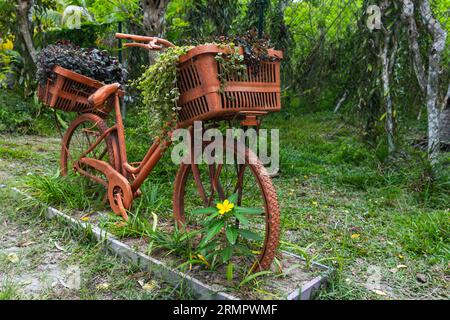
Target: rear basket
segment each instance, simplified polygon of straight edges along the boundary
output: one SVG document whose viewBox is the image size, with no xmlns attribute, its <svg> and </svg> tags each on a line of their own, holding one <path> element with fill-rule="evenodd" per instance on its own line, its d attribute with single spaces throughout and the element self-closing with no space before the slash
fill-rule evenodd
<svg viewBox="0 0 450 320">
<path fill-rule="evenodd" d="M 203 45 L 194 48 L 180 58 L 178 81 L 178 86 L 181 94 L 178 103 L 180 110 L 178 114 L 179 126 L 184 127 L 189 125 L 196 121 L 202 121 L 214 119 L 223 119 L 232 118 L 244 111 L 273 112 L 280 111 L 281 107 L 280 84 L 280 65 L 283 55 L 281 51 L 269 50 L 269 55 L 273 61 L 263 61 L 258 71 L 254 72 L 248 66 L 246 77 L 238 77 L 232 76 L 228 79 L 224 90 L 220 93 L 219 66 L 215 58 L 218 52 L 226 54 L 231 51 L 222 49 L 215 45 Z"/>
<path fill-rule="evenodd" d="M 45 86 L 39 85 L 38 92 L 39 101 L 53 108 L 65 111 L 84 113 L 90 112 L 105 116 L 113 109 L 114 100 L 112 96 L 102 108 L 93 108 L 88 101 L 88 97 L 105 84 L 90 78 L 79 74 L 58 66 L 56 66 L 53 70 L 55 74 L 55 79 L 48 79 Z"/>
</svg>

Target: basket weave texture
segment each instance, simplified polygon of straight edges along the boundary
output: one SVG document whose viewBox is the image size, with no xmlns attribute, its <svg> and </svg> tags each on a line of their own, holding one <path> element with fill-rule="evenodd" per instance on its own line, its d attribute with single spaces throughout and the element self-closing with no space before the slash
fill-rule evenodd
<svg viewBox="0 0 450 320">
<path fill-rule="evenodd" d="M 219 90 L 221 86 L 218 75 L 221 71 L 219 65 L 215 59 L 216 55 L 220 52 L 227 54 L 229 50 L 220 48 L 215 45 L 205 45 L 196 47 L 180 58 L 178 84 L 181 94 L 178 103 L 179 109 L 178 120 L 180 126 L 188 126 L 195 121 L 215 119 L 223 119 L 233 117 L 239 112 L 250 111 L 277 112 L 281 110 L 280 77 L 280 64 L 283 55 L 281 51 L 269 50 L 269 55 L 272 61 L 263 61 L 256 73 L 249 67 L 247 67 L 246 75 L 241 77 L 229 76 L 223 91 Z M 240 48 L 241 54 L 244 49 Z"/>
</svg>

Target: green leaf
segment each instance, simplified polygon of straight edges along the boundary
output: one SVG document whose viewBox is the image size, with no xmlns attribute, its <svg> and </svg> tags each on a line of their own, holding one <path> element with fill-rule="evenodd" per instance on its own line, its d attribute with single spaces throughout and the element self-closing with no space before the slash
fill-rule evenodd
<svg viewBox="0 0 450 320">
<path fill-rule="evenodd" d="M 205 220 L 206 225 L 207 224 L 214 220 L 216 217 L 220 215 L 219 212 L 215 211 L 217 212 L 214 213 Z"/>
<path fill-rule="evenodd" d="M 263 209 L 254 208 L 250 208 L 236 207 L 235 210 L 237 212 L 243 214 L 257 215 L 265 213 Z"/>
<path fill-rule="evenodd" d="M 244 216 L 238 212 L 236 212 L 235 210 L 234 215 L 243 225 L 248 225 L 249 223 L 248 219 Z"/>
<path fill-rule="evenodd" d="M 231 262 L 227 265 L 226 272 L 227 281 L 231 282 L 233 280 L 234 276 L 233 272 L 234 270 L 234 264 Z"/>
<path fill-rule="evenodd" d="M 236 244 L 235 247 L 244 255 L 249 256 L 253 256 L 253 254 L 251 250 L 246 246 L 241 244 Z"/>
<path fill-rule="evenodd" d="M 232 227 L 228 227 L 226 230 L 226 236 L 228 241 L 233 245 L 235 244 L 238 236 L 238 229 Z"/>
<path fill-rule="evenodd" d="M 241 280 L 240 284 L 237 286 L 240 287 L 249 282 L 257 278 L 258 277 L 270 274 L 273 273 L 270 271 L 259 271 L 261 272 L 254 273 L 248 276 L 242 281 Z"/>
<path fill-rule="evenodd" d="M 191 212 L 193 214 L 209 214 L 216 213 L 217 211 L 217 209 L 213 207 L 207 207 L 209 208 L 204 208 L 196 209 Z"/>
<path fill-rule="evenodd" d="M 224 263 L 225 263 L 231 259 L 233 252 L 233 247 L 231 246 L 229 246 L 222 250 L 222 259 Z"/>
<path fill-rule="evenodd" d="M 228 201 L 234 204 L 236 204 L 238 199 L 238 193 L 235 193 L 231 195 L 228 199 Z"/>
<path fill-rule="evenodd" d="M 240 228 L 239 233 L 241 236 L 248 240 L 251 240 L 258 241 L 262 240 L 262 237 L 259 235 L 249 230 L 241 230 Z"/>
<path fill-rule="evenodd" d="M 208 230 L 206 235 L 204 239 L 204 243 L 206 243 L 210 241 L 215 236 L 220 232 L 225 225 L 225 221 L 223 220 L 219 220 L 211 226 Z M 203 240 L 202 241 L 203 243 Z"/>
</svg>

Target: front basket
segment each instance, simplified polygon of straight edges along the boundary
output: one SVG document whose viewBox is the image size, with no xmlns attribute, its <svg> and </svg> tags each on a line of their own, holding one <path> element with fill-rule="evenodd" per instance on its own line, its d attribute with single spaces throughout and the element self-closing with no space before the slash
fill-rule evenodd
<svg viewBox="0 0 450 320">
<path fill-rule="evenodd" d="M 178 103 L 179 109 L 178 116 L 179 126 L 184 127 L 189 125 L 196 121 L 202 121 L 214 119 L 225 119 L 235 117 L 238 113 L 247 111 L 270 112 L 280 111 L 281 107 L 280 80 L 280 64 L 283 56 L 281 51 L 269 50 L 270 61 L 263 61 L 256 72 L 247 66 L 246 75 L 241 77 L 233 76 L 228 77 L 226 85 L 223 91 L 220 90 L 220 81 L 218 76 L 221 71 L 215 57 L 220 52 L 226 54 L 230 52 L 215 45 L 203 45 L 196 47 L 180 58 L 178 81 L 178 86 L 181 94 Z"/>
</svg>

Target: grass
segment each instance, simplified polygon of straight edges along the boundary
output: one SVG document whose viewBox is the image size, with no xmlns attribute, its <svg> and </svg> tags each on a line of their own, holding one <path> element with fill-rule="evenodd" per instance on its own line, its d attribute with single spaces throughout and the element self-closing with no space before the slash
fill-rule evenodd
<svg viewBox="0 0 450 320">
<path fill-rule="evenodd" d="M 20 296 L 18 287 L 6 277 L 2 279 L 2 282 L 0 288 L 0 300 L 12 300 L 16 299 Z"/>
<path fill-rule="evenodd" d="M 0 299 L 140 299 L 188 299 L 192 297 L 189 292 L 178 287 L 176 288 L 161 281 L 157 281 L 147 272 L 142 272 L 132 265 L 123 264 L 113 256 L 107 254 L 102 246 L 91 241 L 84 232 L 69 226 L 63 227 L 59 222 L 46 220 L 41 215 L 41 208 L 34 202 L 24 202 L 21 198 L 3 188 L 0 198 L 2 205 L 0 217 L 0 233 L 8 237 L 17 236 L 14 240 L 21 244 L 24 240 L 20 238 L 24 236 L 31 245 L 18 248 L 19 261 L 11 261 L 3 251 L 5 243 L 1 242 L 0 269 Z M 54 267 L 48 270 L 59 270 L 59 274 L 64 276 L 64 272 L 71 266 L 75 266 L 80 269 L 81 281 L 79 289 L 66 289 L 59 283 L 43 288 L 38 292 L 29 292 L 23 278 L 32 279 L 38 279 L 43 283 L 42 279 L 46 277 L 45 267 L 50 265 Z M 143 287 L 150 282 L 151 286 Z"/>
<path fill-rule="evenodd" d="M 55 134 L 54 127 L 51 122 L 53 118 L 51 109 L 44 108 L 32 98 L 24 98 L 23 93 L 16 92 L 8 89 L 0 88 L 0 132 L 18 132 L 22 134 Z"/>
<path fill-rule="evenodd" d="M 381 162 L 375 151 L 368 148 L 359 139 L 355 128 L 341 123 L 331 113 L 305 114 L 296 121 L 296 126 L 286 126 L 286 120 L 280 116 L 270 122 L 269 127 L 281 127 L 281 178 L 275 179 L 282 208 L 282 222 L 286 239 L 302 247 L 308 247 L 308 252 L 330 260 L 341 272 L 327 292 L 322 293 L 321 298 L 384 298 L 366 290 L 367 270 L 370 265 L 380 267 L 383 273 L 381 287 L 388 287 L 386 293 L 399 298 L 425 297 L 432 287 L 431 283 L 418 285 L 416 278 L 417 273 L 426 273 L 438 287 L 431 297 L 446 297 L 446 281 L 449 257 L 449 197 L 450 191 L 444 169 L 435 181 L 431 181 L 428 168 L 423 162 L 423 156 L 416 151 L 406 148 L 408 154 Z M 389 272 L 402 263 L 407 265 L 407 269 L 397 273 Z M 408 282 L 416 288 L 414 293 L 407 290 Z M 393 287 L 390 282 L 397 282 Z"/>
<path fill-rule="evenodd" d="M 450 249 L 449 232 L 450 182 L 448 168 L 448 153 L 442 156 L 442 167 L 433 174 L 426 162 L 424 154 L 406 144 L 402 146 L 403 152 L 392 158 L 386 158 L 382 146 L 370 148 L 359 138 L 362 134 L 354 127 L 341 121 L 333 113 L 324 112 L 294 116 L 278 115 L 270 117 L 263 123 L 267 128 L 280 128 L 281 175 L 274 179 L 281 206 L 283 238 L 287 248 L 293 248 L 310 260 L 334 266 L 338 271 L 327 290 L 320 293 L 320 299 L 399 299 L 422 298 L 448 299 L 448 286 Z M 152 211 L 162 221 L 171 221 L 171 196 L 176 169 L 166 157 L 142 188 L 143 196 L 134 214 L 139 217 L 118 232 L 139 237 L 152 227 Z M 74 185 L 67 181 L 60 184 L 52 175 L 34 180 L 34 185 L 48 201 L 62 205 L 85 206 L 85 199 L 79 199 L 79 194 L 73 194 Z M 138 160 L 151 143 L 130 130 L 128 141 L 131 161 Z M 368 284 L 372 276 L 372 270 L 377 270 L 378 290 L 371 290 Z M 175 239 L 163 240 L 167 247 L 180 248 L 179 244 L 170 242 Z M 60 190 L 53 190 L 43 182 L 49 178 L 51 186 L 57 185 Z M 425 283 L 418 281 L 418 274 L 423 274 L 428 279 Z M 56 172 L 56 164 L 51 169 Z"/>
</svg>

